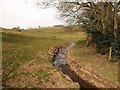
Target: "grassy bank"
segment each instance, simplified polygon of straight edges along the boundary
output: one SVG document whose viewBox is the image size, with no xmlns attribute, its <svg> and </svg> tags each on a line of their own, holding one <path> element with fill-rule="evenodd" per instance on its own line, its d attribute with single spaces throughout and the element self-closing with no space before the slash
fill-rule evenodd
<svg viewBox="0 0 120 90">
<path fill-rule="evenodd" d="M 117 67 L 117 63 L 112 63 L 107 60 L 107 56 L 103 56 L 95 52 L 94 47 L 86 47 L 84 43 L 82 42 L 85 42 L 86 34 L 83 32 L 78 32 L 80 31 L 74 32 L 70 32 L 63 29 L 65 28 L 55 27 L 53 28 L 48 28 L 34 29 L 26 30 L 21 32 L 14 30 L 4 30 L 3 28 L 2 32 L 1 30 L 3 43 L 2 44 L 2 52 L 3 58 L 2 56 L 3 72 L 3 85 L 9 87 L 59 87 L 64 87 L 62 88 L 71 87 L 78 87 L 78 84 L 76 84 L 66 76 L 65 76 L 54 67 L 51 62 L 52 58 L 49 57 L 48 53 L 47 53 L 50 48 L 58 47 L 59 46 L 68 44 L 69 41 L 74 41 L 78 44 L 70 50 L 70 55 L 75 58 L 75 60 L 79 63 L 83 62 L 85 65 L 89 65 L 100 74 L 105 77 L 111 80 L 116 82 L 117 80 L 117 76 L 118 72 Z"/>
<path fill-rule="evenodd" d="M 108 55 L 102 55 L 96 52 L 95 47 L 96 46 L 92 46 L 86 47 L 86 45 L 84 41 L 83 42 L 81 41 L 80 43 L 71 49 L 70 54 L 71 57 L 75 58 L 75 59 L 77 63 L 81 63 L 85 65 L 85 66 L 89 68 L 90 67 L 96 72 L 104 78 L 105 78 L 115 83 L 118 83 L 118 62 L 110 62 L 108 59 Z"/>
<path fill-rule="evenodd" d="M 3 42 L 2 44 L 3 48 L 2 51 L 3 55 L 2 59 L 3 65 L 3 86 L 12 87 L 55 87 L 64 87 L 62 88 L 69 87 L 77 87 L 80 85 L 74 85 L 70 79 L 61 78 L 63 77 L 62 73 L 59 73 L 59 71 L 55 69 L 51 62 L 52 58 L 49 58 L 48 54 L 47 53 L 50 48 L 53 48 L 57 46 L 65 45 L 70 40 L 75 40 L 79 39 L 79 34 L 77 37 L 74 32 L 74 34 L 68 33 L 64 33 L 64 30 L 60 28 L 48 28 L 44 29 L 36 29 L 23 31 L 21 32 L 13 30 L 3 30 L 2 33 L 2 38 Z"/>
</svg>

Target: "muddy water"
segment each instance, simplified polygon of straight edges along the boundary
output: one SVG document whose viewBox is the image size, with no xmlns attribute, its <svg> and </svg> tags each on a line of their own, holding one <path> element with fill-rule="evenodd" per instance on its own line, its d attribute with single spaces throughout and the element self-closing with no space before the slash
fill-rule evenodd
<svg viewBox="0 0 120 90">
<path fill-rule="evenodd" d="M 70 77 L 73 81 L 79 83 L 80 87 L 80 89 L 84 89 L 82 88 L 86 89 L 85 88 L 89 89 L 87 88 L 92 88 L 92 90 L 93 90 L 93 88 L 96 90 L 97 88 L 93 85 L 84 80 L 80 77 L 72 70 L 71 69 L 69 65 L 65 59 L 65 56 L 70 48 L 74 46 L 76 44 L 74 42 L 70 42 L 69 46 L 66 48 L 59 52 L 58 53 L 54 58 L 53 62 L 54 60 L 53 64 L 58 67 L 59 67 L 62 72 L 66 75 Z"/>
</svg>

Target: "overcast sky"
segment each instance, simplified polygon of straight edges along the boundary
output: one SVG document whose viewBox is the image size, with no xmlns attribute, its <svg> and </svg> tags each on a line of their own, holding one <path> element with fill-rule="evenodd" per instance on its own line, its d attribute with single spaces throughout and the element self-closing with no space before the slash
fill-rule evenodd
<svg viewBox="0 0 120 90">
<path fill-rule="evenodd" d="M 62 20 L 61 22 L 56 16 L 57 13 L 56 12 L 55 8 L 43 9 L 41 9 L 36 6 L 36 1 L 38 0 L 0 0 L 0 27 L 12 28 L 13 27 L 20 26 L 21 28 L 36 27 L 39 25 L 42 26 L 50 26 L 58 24 L 62 24 Z"/>
</svg>

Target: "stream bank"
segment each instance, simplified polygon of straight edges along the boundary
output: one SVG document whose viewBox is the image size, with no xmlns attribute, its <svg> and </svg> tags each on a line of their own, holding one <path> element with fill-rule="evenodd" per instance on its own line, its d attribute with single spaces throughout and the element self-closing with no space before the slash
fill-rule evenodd
<svg viewBox="0 0 120 90">
<path fill-rule="evenodd" d="M 59 68 L 63 73 L 64 74 L 68 76 L 75 82 L 79 83 L 80 87 L 83 88 L 93 88 L 97 89 L 97 87 L 93 84 L 92 84 L 87 81 L 86 81 L 83 79 L 78 75 L 77 75 L 75 71 L 71 69 L 71 68 L 67 61 L 65 56 L 67 55 L 68 50 L 74 46 L 76 44 L 74 42 L 70 42 L 69 46 L 65 48 L 60 51 L 58 49 L 59 53 L 58 51 L 57 53 L 53 58 L 53 64 L 58 67 L 59 67 Z"/>
<path fill-rule="evenodd" d="M 73 42 L 69 42 L 71 43 L 67 46 L 69 47 L 63 48 L 60 52 L 58 49 L 58 51 L 54 57 L 53 60 L 53 64 L 59 68 L 63 73 L 64 74 L 70 77 L 73 81 L 78 83 L 80 85 L 80 89 L 85 88 L 83 89 L 88 88 L 86 89 L 90 88 L 94 89 L 97 90 L 95 89 L 108 88 L 116 88 L 117 90 L 118 86 L 119 85 L 117 85 L 106 79 L 105 79 L 96 73 L 88 70 L 90 69 L 88 68 L 84 68 L 84 66 L 81 66 L 83 65 L 77 63 L 73 65 L 76 67 L 72 67 L 72 63 L 69 62 L 72 61 L 70 58 L 66 58 L 67 52 L 68 52 L 70 48 L 71 48 L 76 44 Z M 79 68 L 79 73 L 75 70 L 78 68 Z"/>
</svg>

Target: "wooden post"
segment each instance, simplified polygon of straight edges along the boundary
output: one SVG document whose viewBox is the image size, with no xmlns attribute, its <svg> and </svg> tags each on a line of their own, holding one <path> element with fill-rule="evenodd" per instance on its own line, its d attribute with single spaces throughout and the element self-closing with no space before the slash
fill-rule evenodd
<svg viewBox="0 0 120 90">
<path fill-rule="evenodd" d="M 109 50 L 109 59 L 108 57 L 109 61 L 112 59 L 112 45 Z"/>
</svg>

